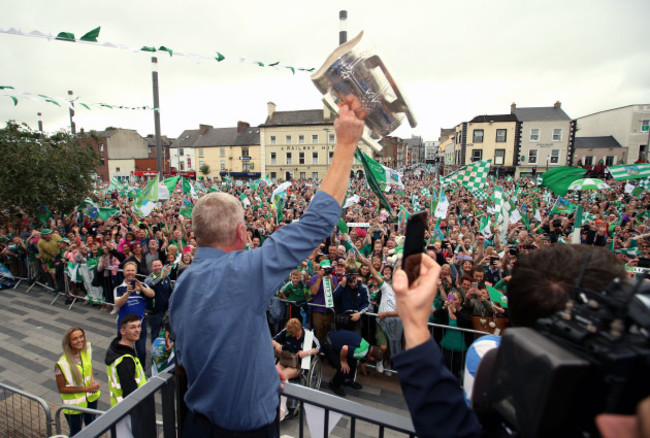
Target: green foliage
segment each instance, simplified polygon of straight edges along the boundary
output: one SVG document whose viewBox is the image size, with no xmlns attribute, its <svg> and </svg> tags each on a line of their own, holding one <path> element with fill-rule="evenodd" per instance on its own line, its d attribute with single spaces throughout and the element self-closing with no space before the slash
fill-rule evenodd
<svg viewBox="0 0 650 438">
<path fill-rule="evenodd" d="M 65 132 L 59 132 L 49 136 L 32 130 L 25 124 L 20 125 L 10 120 L 4 129 L 0 129 L 0 208 L 4 214 L 12 215 L 18 212 L 24 212 L 33 217 L 42 211 L 44 206 L 48 206 L 51 213 L 69 214 L 83 199 L 91 194 L 95 170 L 100 162 L 96 152 L 89 146 L 80 145 L 73 136 Z"/>
<path fill-rule="evenodd" d="M 199 170 L 203 175 L 207 176 L 210 174 L 211 170 L 209 165 L 207 164 L 205 164 L 199 168 Z"/>
</svg>

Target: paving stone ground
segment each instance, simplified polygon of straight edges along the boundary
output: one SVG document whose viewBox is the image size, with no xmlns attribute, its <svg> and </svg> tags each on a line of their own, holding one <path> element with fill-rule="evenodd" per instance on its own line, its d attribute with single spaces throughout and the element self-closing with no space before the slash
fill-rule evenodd
<svg viewBox="0 0 650 438">
<path fill-rule="evenodd" d="M 93 345 L 93 366 L 96 380 L 100 383 L 102 394 L 98 403 L 98 410 L 108 410 L 110 405 L 104 356 L 107 348 L 116 334 L 116 316 L 91 305 L 83 305 L 78 301 L 70 310 L 61 297 L 51 305 L 54 295 L 37 285 L 27 293 L 28 285 L 22 284 L 15 289 L 0 290 L 0 382 L 17 388 L 42 398 L 53 407 L 52 416 L 61 403 L 54 376 L 54 366 L 61 354 L 61 338 L 68 327 L 77 326 L 84 328 L 87 338 Z M 369 368 L 371 376 L 357 376 L 364 389 L 358 391 L 346 387 L 347 399 L 366 405 L 372 406 L 407 417 L 408 411 L 396 376 L 388 377 Z M 4 420 L 0 419 L 0 436 L 9 436 L 9 426 L 20 415 L 25 416 L 25 408 L 15 408 L 17 414 L 5 406 L 16 406 L 17 402 L 10 405 L 9 395 L 0 390 L 0 417 L 9 417 Z M 292 418 L 281 423 L 281 435 L 298 437 L 298 418 Z M 361 438 L 378 436 L 378 428 L 359 421 L 356 426 L 356 436 Z M 330 436 L 349 436 L 349 418 L 343 417 Z M 323 382 L 321 390 L 330 393 L 328 382 L 334 371 L 326 364 L 323 368 Z M 19 425 L 23 430 L 23 436 L 27 436 L 28 425 Z M 386 431 L 385 436 L 405 436 Z M 65 419 L 60 418 L 66 430 Z M 32 412 L 39 409 L 31 407 Z"/>
</svg>

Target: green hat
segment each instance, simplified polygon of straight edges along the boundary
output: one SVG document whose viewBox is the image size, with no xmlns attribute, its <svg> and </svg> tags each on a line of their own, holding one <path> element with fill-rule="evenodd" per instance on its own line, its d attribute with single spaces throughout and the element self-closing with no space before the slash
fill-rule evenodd
<svg viewBox="0 0 650 438">
<path fill-rule="evenodd" d="M 325 259 L 320 262 L 320 267 L 324 267 L 323 268 L 327 267 L 331 267 L 331 264 L 329 259 Z"/>
<path fill-rule="evenodd" d="M 41 230 L 41 234 L 51 234 L 52 232 L 52 230 L 48 228 L 44 228 Z"/>
<path fill-rule="evenodd" d="M 67 238 L 61 238 L 63 239 L 59 240 L 59 243 L 64 243 L 69 244 L 71 243 L 69 239 Z"/>
</svg>

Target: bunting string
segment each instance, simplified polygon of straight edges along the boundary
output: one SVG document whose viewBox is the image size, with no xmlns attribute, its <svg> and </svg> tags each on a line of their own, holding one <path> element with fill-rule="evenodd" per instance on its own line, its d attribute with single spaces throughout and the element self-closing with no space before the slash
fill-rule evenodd
<svg viewBox="0 0 650 438">
<path fill-rule="evenodd" d="M 14 106 L 18 105 L 20 98 L 41 102 L 49 103 L 61 107 L 68 107 L 77 110 L 82 107 L 88 110 L 97 109 L 112 109 L 156 111 L 158 109 L 148 106 L 131 106 L 101 103 L 91 103 L 81 101 L 79 97 L 72 99 L 61 97 L 51 96 L 30 92 L 21 92 L 17 90 L 12 86 L 4 85 L 0 85 L 0 96 L 9 97 L 13 102 Z M 73 103 L 78 106 L 73 108 Z"/>
<path fill-rule="evenodd" d="M 13 28 L 6 29 L 0 28 L 0 33 L 23 37 L 29 37 L 79 44 L 87 44 L 117 49 L 126 50 L 133 52 L 165 52 L 171 57 L 188 57 L 196 63 L 204 61 L 213 61 L 220 62 L 229 59 L 219 51 L 215 51 L 213 55 L 208 55 L 186 52 L 177 51 L 163 45 L 128 45 L 110 42 L 97 42 L 101 27 L 97 27 L 83 35 L 80 39 L 76 39 L 73 33 L 69 32 L 60 32 L 56 35 L 35 30 L 31 32 L 23 32 L 19 29 Z M 256 65 L 260 67 L 272 68 L 278 70 L 286 69 L 291 71 L 295 75 L 296 71 L 311 72 L 315 70 L 314 68 L 301 68 L 283 64 L 275 60 L 266 63 L 259 60 L 252 60 L 241 57 L 235 59 L 240 63 Z"/>
</svg>

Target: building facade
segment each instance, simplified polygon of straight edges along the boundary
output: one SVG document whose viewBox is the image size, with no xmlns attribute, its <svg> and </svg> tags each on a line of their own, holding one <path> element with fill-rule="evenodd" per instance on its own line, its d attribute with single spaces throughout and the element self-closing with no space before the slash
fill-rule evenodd
<svg viewBox="0 0 650 438">
<path fill-rule="evenodd" d="M 595 166 L 610 166 L 624 164 L 628 154 L 627 148 L 623 147 L 612 135 L 608 136 L 586 137 L 576 137 L 574 147 L 575 150 L 573 160 L 569 165 L 591 168 Z"/>
<path fill-rule="evenodd" d="M 116 128 L 103 131 L 91 131 L 87 133 L 81 130 L 80 141 L 87 142 L 95 147 L 100 155 L 100 166 L 97 171 L 97 174 L 100 178 L 102 182 L 106 182 L 115 177 L 122 179 L 129 178 L 136 169 L 136 160 L 149 160 L 149 150 L 147 141 L 134 130 Z"/>
<path fill-rule="evenodd" d="M 536 107 L 518 108 L 514 102 L 511 106 L 511 112 L 521 124 L 521 132 L 516 176 L 529 176 L 537 173 L 541 173 L 550 168 L 567 165 L 571 162 L 575 135 L 575 122 L 562 109 L 559 101 L 550 107 Z"/>
<path fill-rule="evenodd" d="M 578 118 L 577 122 L 578 136 L 582 137 L 607 136 L 613 136 L 616 140 L 627 152 L 625 159 L 625 165 L 648 160 L 648 147 L 650 139 L 650 104 L 635 104 L 606 110 Z"/>
<path fill-rule="evenodd" d="M 312 110 L 282 111 L 276 111 L 276 105 L 270 101 L 267 105 L 268 115 L 266 121 L 260 125 L 261 165 L 261 175 L 268 175 L 273 179 L 289 180 L 294 179 L 310 179 L 321 180 L 325 175 L 333 156 L 336 143 L 336 136 L 333 124 L 334 118 L 328 108 Z M 361 149 L 368 155 L 373 156 L 370 148 L 360 142 Z M 353 171 L 359 170 L 362 166 L 355 160 Z"/>
</svg>

